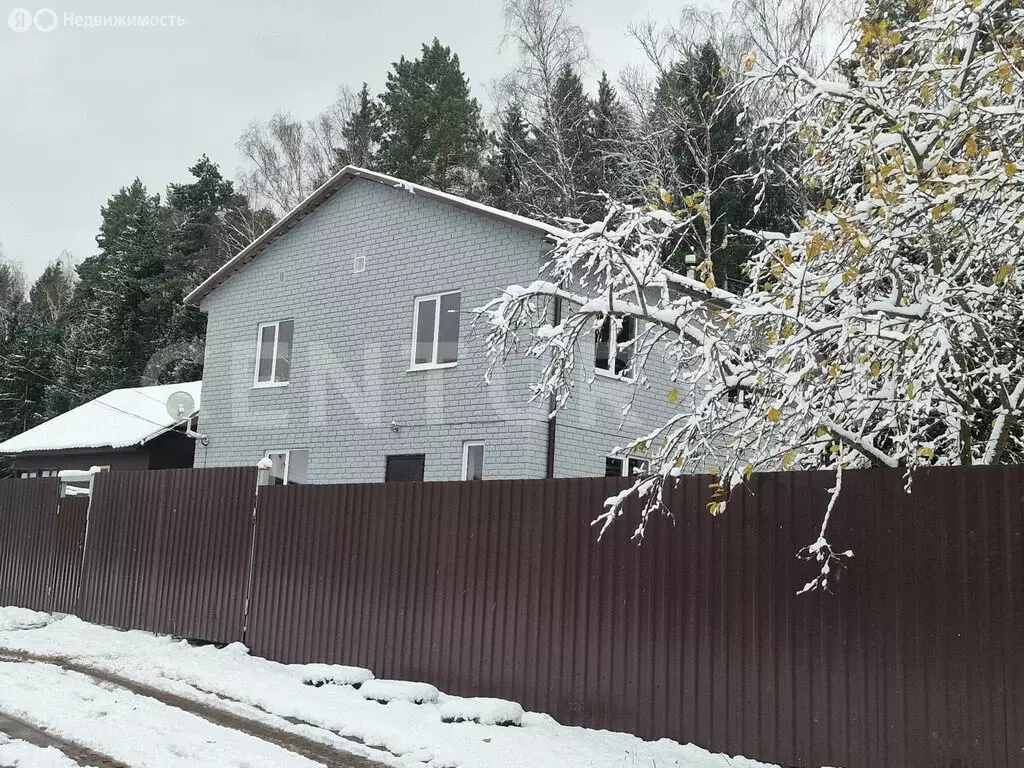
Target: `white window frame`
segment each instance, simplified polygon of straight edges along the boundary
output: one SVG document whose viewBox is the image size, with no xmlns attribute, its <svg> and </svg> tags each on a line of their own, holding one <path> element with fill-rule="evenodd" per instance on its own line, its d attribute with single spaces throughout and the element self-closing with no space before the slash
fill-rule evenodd
<svg viewBox="0 0 1024 768">
<path fill-rule="evenodd" d="M 468 440 L 463 442 L 462 466 L 461 479 L 464 481 L 468 480 L 468 472 L 469 468 L 468 464 L 470 447 L 480 447 L 484 452 L 484 457 L 486 454 L 485 441 L 481 440 Z M 482 456 L 481 469 L 481 473 L 483 476 L 483 458 Z"/>
<path fill-rule="evenodd" d="M 648 460 L 637 456 L 623 456 L 611 454 L 604 458 L 622 461 L 622 468 L 619 476 L 628 477 L 635 477 L 631 465 L 635 466 L 643 472 L 649 465 Z"/>
<path fill-rule="evenodd" d="M 416 297 L 414 302 L 413 315 L 412 339 L 409 371 L 427 370 L 452 368 L 457 366 L 458 360 L 452 362 L 442 363 L 436 362 L 438 354 L 441 311 L 441 297 L 460 294 L 460 308 L 461 306 L 461 290 L 452 290 L 433 294 Z M 424 363 L 417 363 L 416 360 L 419 314 L 420 304 L 432 300 L 436 301 L 436 310 L 434 316 L 433 343 L 431 361 Z"/>
<path fill-rule="evenodd" d="M 595 355 L 594 370 L 596 375 L 612 379 L 628 382 L 634 382 L 636 374 L 634 364 L 636 358 L 637 346 L 636 341 L 640 337 L 642 329 L 641 320 L 632 317 L 634 325 L 634 336 L 632 340 L 632 354 L 631 363 L 628 369 L 630 373 L 617 373 L 614 369 L 614 361 L 609 369 L 600 368 L 597 364 L 597 344 L 596 333 L 594 351 Z M 605 320 L 609 322 L 609 360 L 613 361 L 617 358 L 618 340 L 619 329 L 614 318 L 610 316 Z"/>
<path fill-rule="evenodd" d="M 270 449 L 265 452 L 264 457 L 268 459 L 273 455 L 284 454 L 285 458 L 284 477 L 284 481 L 283 485 L 288 485 L 293 484 L 290 477 L 291 471 L 291 453 L 294 451 L 308 451 L 308 449 L 302 448 L 294 449 Z"/>
<path fill-rule="evenodd" d="M 275 381 L 278 357 L 277 355 L 280 332 L 280 326 L 282 322 L 292 322 L 292 346 L 294 350 L 294 321 L 290 317 L 280 320 L 260 323 L 257 330 L 256 349 L 253 383 L 253 388 L 271 388 L 289 386 L 291 376 L 291 366 L 289 366 L 289 381 Z M 275 333 L 271 364 L 271 376 L 269 381 L 261 382 L 259 378 L 263 331 L 266 327 L 275 327 Z"/>
</svg>

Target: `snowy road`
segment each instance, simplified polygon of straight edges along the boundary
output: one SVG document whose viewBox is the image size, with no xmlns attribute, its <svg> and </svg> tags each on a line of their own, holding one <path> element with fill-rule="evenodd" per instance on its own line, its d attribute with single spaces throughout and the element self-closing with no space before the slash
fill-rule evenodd
<svg viewBox="0 0 1024 768">
<path fill-rule="evenodd" d="M 0 713 L 0 765 L 9 765 L 16 766 L 23 761 L 31 760 L 33 756 L 40 762 L 47 764 L 87 766 L 98 768 L 129 768 L 125 764 L 75 743 L 59 738 L 45 729 Z"/>
<path fill-rule="evenodd" d="M 542 713 L 525 712 L 515 703 L 452 697 L 425 683 L 373 680 L 372 670 L 318 664 L 283 664 L 252 656 L 238 643 L 219 650 L 136 631 L 126 632 L 18 608 L 0 607 L 0 768 L 67 768 L 80 765 L 144 768 L 307 768 L 314 766 L 353 768 L 643 768 L 769 768 L 752 760 L 711 753 L 697 746 L 667 740 L 645 741 L 629 734 L 564 726 Z M 496 724 L 512 720 L 519 727 Z M 474 716 L 480 722 L 459 722 Z"/>
<path fill-rule="evenodd" d="M 19 660 L 0 654 L 0 731 L 12 741 L 0 745 L 0 766 L 36 765 L 32 757 L 22 757 L 20 761 L 4 754 L 16 749 L 39 760 L 39 765 L 76 765 L 115 768 L 149 766 L 196 765 L 254 768 L 327 766 L 337 768 L 370 768 L 381 765 L 330 745 L 331 734 L 322 734 L 322 742 L 269 724 L 256 713 L 244 713 L 202 703 L 99 670 L 77 671 L 82 666 L 64 658 L 47 663 Z"/>
</svg>

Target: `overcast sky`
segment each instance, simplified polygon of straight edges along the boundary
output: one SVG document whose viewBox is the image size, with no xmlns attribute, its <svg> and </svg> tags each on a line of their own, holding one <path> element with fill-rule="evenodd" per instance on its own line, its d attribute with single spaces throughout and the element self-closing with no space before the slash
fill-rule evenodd
<svg viewBox="0 0 1024 768">
<path fill-rule="evenodd" d="M 31 278 L 66 247 L 80 260 L 94 252 L 100 205 L 137 175 L 153 191 L 163 191 L 167 182 L 188 180 L 187 168 L 205 151 L 232 178 L 241 163 L 234 144 L 248 123 L 282 110 L 308 119 L 332 101 L 341 83 L 356 88 L 365 80 L 378 93 L 390 64 L 402 55 L 417 56 L 420 43 L 436 36 L 458 53 L 475 95 L 486 103 L 486 85 L 508 68 L 512 52 L 499 52 L 502 23 L 499 0 L 303 0 L 287 2 L 211 2 L 207 0 L 80 0 L 73 5 L 29 4 L 29 0 L 0 0 L 0 242 L 7 256 L 23 263 Z M 575 16 L 587 31 L 597 66 L 615 74 L 641 55 L 625 34 L 628 23 L 649 17 L 668 20 L 665 4 L 648 0 L 576 0 Z M 64 15 L 161 14 L 183 18 L 183 26 L 139 28 L 78 28 L 64 25 Z M 18 7 L 34 12 L 48 7 L 58 20 L 55 29 L 15 31 Z M 44 14 L 38 17 L 45 27 L 53 17 Z"/>
</svg>

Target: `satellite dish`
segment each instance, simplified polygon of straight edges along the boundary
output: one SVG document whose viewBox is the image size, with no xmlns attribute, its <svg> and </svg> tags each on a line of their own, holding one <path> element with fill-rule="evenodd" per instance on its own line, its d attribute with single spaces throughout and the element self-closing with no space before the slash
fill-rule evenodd
<svg viewBox="0 0 1024 768">
<path fill-rule="evenodd" d="M 167 412 L 171 418 L 177 421 L 181 421 L 190 418 L 195 411 L 195 401 L 189 393 L 184 391 L 177 391 L 170 395 L 167 400 L 166 405 Z"/>
</svg>

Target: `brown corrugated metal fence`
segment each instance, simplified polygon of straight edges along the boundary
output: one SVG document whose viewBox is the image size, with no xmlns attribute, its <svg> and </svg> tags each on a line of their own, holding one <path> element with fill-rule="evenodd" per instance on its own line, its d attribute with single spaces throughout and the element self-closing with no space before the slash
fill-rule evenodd
<svg viewBox="0 0 1024 768">
<path fill-rule="evenodd" d="M 76 613 L 84 553 L 89 497 L 66 497 L 61 499 L 57 508 L 54 529 L 52 567 L 52 584 L 50 610 L 62 613 Z"/>
<path fill-rule="evenodd" d="M 622 487 L 619 479 L 376 485 L 261 489 L 248 643 L 255 653 L 289 661 L 324 660 L 369 666 L 380 676 L 430 681 L 452 694 L 505 696 L 569 723 L 668 737 L 788 765 L 914 768 L 1024 765 L 1024 710 L 1019 699 L 1024 681 L 1024 558 L 1021 541 L 1024 470 L 1017 468 L 919 472 L 912 496 L 903 496 L 900 472 L 847 472 L 831 535 L 838 546 L 853 548 L 856 557 L 835 594 L 795 595 L 816 569 L 793 555 L 815 539 L 833 474 L 787 473 L 758 476 L 722 517 L 710 517 L 704 508 L 707 478 L 688 478 L 671 498 L 674 520 L 654 519 L 642 547 L 631 541 L 632 521 L 624 522 L 598 542 L 590 523 L 605 497 Z"/>
<path fill-rule="evenodd" d="M 242 636 L 256 480 L 255 469 L 226 469 L 104 473 L 96 476 L 90 515 L 78 612 L 87 621 L 221 642 L 238 641 Z"/>
<path fill-rule="evenodd" d="M 43 611 L 74 612 L 77 606 L 78 585 L 82 562 L 88 498 L 78 497 L 59 498 L 59 481 L 49 478 L 0 481 L 0 605 L 12 604 Z"/>
<path fill-rule="evenodd" d="M 16 481 L 0 481 L 0 605 L 12 604 L 45 611 L 50 609 L 50 594 L 52 587 L 53 537 L 59 489 L 56 479 L 33 478 Z"/>
<path fill-rule="evenodd" d="M 599 541 L 591 522 L 606 497 L 624 486 L 621 479 L 284 487 L 261 488 L 253 527 L 255 472 L 247 469 L 114 473 L 96 478 L 77 611 L 88 620 L 225 642 L 241 638 L 247 585 L 252 590 L 246 641 L 255 653 L 286 661 L 328 661 L 369 666 L 378 676 L 430 681 L 449 693 L 507 697 L 571 723 L 670 738 L 795 766 L 841 765 L 850 768 L 1007 768 L 1024 765 L 1024 467 L 920 471 L 907 497 L 902 473 L 883 470 L 847 472 L 829 538 L 856 555 L 834 594 L 795 594 L 817 568 L 793 555 L 816 537 L 832 473 L 781 473 L 756 476 L 722 516 L 710 517 L 705 507 L 708 478 L 686 478 L 671 496 L 672 518 L 653 519 L 642 546 L 629 539 L 635 519 L 624 520 Z M 0 602 L 46 605 L 46 572 L 54 575 L 53 604 L 70 606 L 80 508 L 55 516 L 56 488 L 52 481 L 0 482 Z"/>
</svg>

